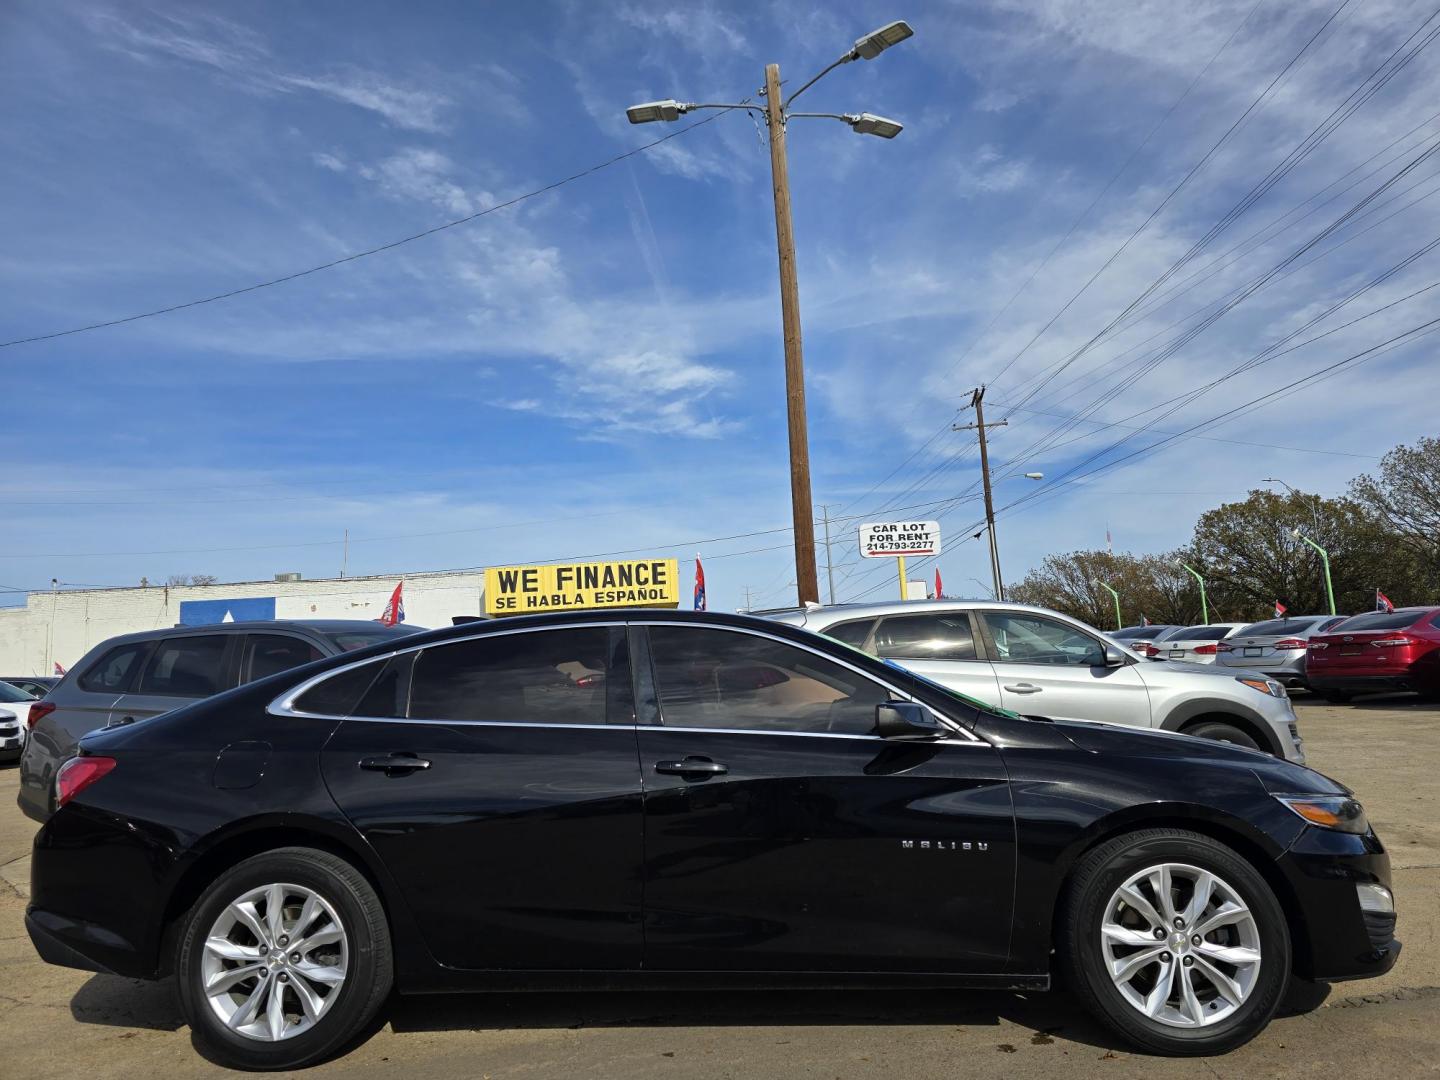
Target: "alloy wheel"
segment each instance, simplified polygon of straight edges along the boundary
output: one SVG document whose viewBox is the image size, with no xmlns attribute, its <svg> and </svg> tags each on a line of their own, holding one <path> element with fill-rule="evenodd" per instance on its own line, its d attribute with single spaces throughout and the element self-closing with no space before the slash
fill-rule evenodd
<svg viewBox="0 0 1440 1080">
<path fill-rule="evenodd" d="M 1254 915 L 1234 887 L 1210 871 L 1183 863 L 1162 863 L 1137 872 L 1117 888 L 1106 905 L 1100 926 L 1101 953 L 1113 984 L 1128 1003 L 1147 1018 L 1170 1027 L 1191 1028 L 1210 1026 L 1234 1014 L 1249 998 L 1256 985 L 1262 961 L 1259 928 Z"/>
<path fill-rule="evenodd" d="M 349 938 L 335 908 L 315 890 L 294 884 L 273 883 L 248 890 L 225 906 L 204 939 L 201 966 L 202 990 L 212 1011 L 230 1031 L 266 1043 L 292 1038 L 312 1028 L 336 1002 L 346 978 L 349 959 Z"/>
</svg>

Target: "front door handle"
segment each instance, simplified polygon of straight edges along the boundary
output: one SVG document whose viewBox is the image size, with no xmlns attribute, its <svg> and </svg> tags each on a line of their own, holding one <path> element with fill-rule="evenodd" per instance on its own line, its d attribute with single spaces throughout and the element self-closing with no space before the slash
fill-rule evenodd
<svg viewBox="0 0 1440 1080">
<path fill-rule="evenodd" d="M 654 768 L 657 773 L 678 775 L 698 778 L 728 773 L 728 766 L 706 759 L 692 757 L 679 761 L 662 761 L 655 764 Z"/>
<path fill-rule="evenodd" d="M 412 753 L 400 752 L 382 756 L 364 758 L 359 763 L 359 767 L 364 770 L 384 772 L 392 776 L 430 768 L 431 762 Z"/>
<path fill-rule="evenodd" d="M 1005 690 L 1017 694 L 1031 694 L 1041 692 L 1043 688 L 1039 686 L 1029 683 L 1020 683 L 1003 686 Z"/>
</svg>

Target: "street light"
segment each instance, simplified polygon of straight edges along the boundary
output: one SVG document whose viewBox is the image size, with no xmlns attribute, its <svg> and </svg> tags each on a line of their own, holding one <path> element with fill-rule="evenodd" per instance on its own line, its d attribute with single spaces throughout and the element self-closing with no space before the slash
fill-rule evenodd
<svg viewBox="0 0 1440 1080">
<path fill-rule="evenodd" d="M 1329 614 L 1333 616 L 1337 614 L 1333 590 L 1328 552 L 1316 542 L 1303 534 L 1298 528 L 1293 528 L 1289 531 L 1295 539 L 1300 540 L 1312 547 L 1321 555 L 1329 610 Z"/>
<path fill-rule="evenodd" d="M 1180 560 L 1176 560 L 1176 565 L 1186 570 L 1195 578 L 1199 585 L 1202 608 L 1202 619 L 1203 623 L 1208 624 L 1208 603 L 1206 595 L 1205 583 L 1203 577 L 1192 567 Z"/>
<path fill-rule="evenodd" d="M 1024 474 L 1025 478 L 1032 480 L 1043 480 L 1045 474 L 1042 472 L 1028 472 Z"/>
<path fill-rule="evenodd" d="M 777 241 L 783 330 L 794 544 L 799 603 L 819 602 L 811 491 L 802 340 L 786 149 L 786 124 L 791 117 L 815 116 L 840 119 L 856 132 L 891 139 L 904 128 L 900 123 L 869 113 L 790 113 L 788 107 L 799 96 L 835 68 L 858 59 L 869 60 L 914 34 L 906 22 L 895 20 L 857 39 L 853 47 L 782 101 L 779 64 L 766 65 L 763 109 L 750 103 L 685 103 L 669 99 L 632 106 L 626 113 L 633 124 L 673 120 L 694 109 L 739 109 L 764 114 L 768 128 Z"/>
<path fill-rule="evenodd" d="M 1118 591 L 1106 583 L 1095 578 L 1092 583 L 1099 586 L 1110 592 L 1114 601 L 1117 626 L 1117 630 L 1123 628 L 1123 622 L 1118 594 Z"/>
<path fill-rule="evenodd" d="M 1311 501 L 1312 523 L 1317 534 L 1320 530 L 1319 521 L 1319 511 L 1320 497 L 1317 493 L 1310 496 Z M 1261 482 L 1279 484 L 1286 488 L 1291 494 L 1301 498 L 1305 497 L 1303 493 L 1286 482 L 1277 478 L 1266 478 Z"/>
</svg>

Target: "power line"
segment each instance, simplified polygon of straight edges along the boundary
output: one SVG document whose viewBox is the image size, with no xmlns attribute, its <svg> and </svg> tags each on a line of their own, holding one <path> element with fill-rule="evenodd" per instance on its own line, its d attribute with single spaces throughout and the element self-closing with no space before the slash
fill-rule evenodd
<svg viewBox="0 0 1440 1080">
<path fill-rule="evenodd" d="M 1409 53 L 1387 71 L 1392 62 L 1440 13 L 1438 8 L 1336 107 L 1197 241 L 1123 310 L 1083 345 L 1063 359 L 1020 397 L 1019 404 L 1024 404 L 1036 396 L 1045 386 L 1110 333 L 1157 289 L 1197 256 L 1199 252 L 1306 158 L 1330 135 L 1382 88 L 1440 33 L 1440 29 L 1432 30 Z M 1264 99 L 1351 0 L 1344 0 L 1283 70 L 1170 194 L 1167 202 Z M 1121 252 L 1166 204 L 1161 204 L 1122 247 Z M 1084 291 L 1114 260 L 1113 256 L 1079 292 Z M 1065 307 L 1079 297 L 1078 292 Z M 1054 322 L 1053 318 L 1041 332 Z"/>
<path fill-rule="evenodd" d="M 1219 138 L 1151 211 L 1141 223 L 1120 246 L 1005 365 L 990 382 L 997 382 L 1050 328 L 1128 248 L 1190 181 L 1219 151 L 1246 120 L 1290 73 L 1334 20 L 1352 1 L 1343 0 L 1340 4 L 1282 69 Z M 1029 400 L 1036 391 L 1030 391 L 1023 400 Z M 1099 333 L 1083 350 L 1100 338 Z M 1136 303 L 1148 296 L 1148 289 Z M 1133 309 L 1133 303 L 1120 317 Z"/>
<path fill-rule="evenodd" d="M 302 270 L 233 290 L 136 314 L 77 327 L 1 342 L 0 349 L 49 340 L 129 323 L 221 301 L 282 284 L 397 248 L 470 222 L 542 195 L 601 171 L 711 123 L 739 106 L 721 110 L 666 135 L 534 190 L 414 234 Z"/>
</svg>

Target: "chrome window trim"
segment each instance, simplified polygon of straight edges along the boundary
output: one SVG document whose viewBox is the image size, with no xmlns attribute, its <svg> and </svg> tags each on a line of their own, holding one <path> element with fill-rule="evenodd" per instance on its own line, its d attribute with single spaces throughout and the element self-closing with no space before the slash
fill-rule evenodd
<svg viewBox="0 0 1440 1080">
<path fill-rule="evenodd" d="M 802 650 L 845 668 L 883 687 L 899 699 L 919 704 L 913 696 L 881 678 L 842 659 L 808 645 L 760 630 L 716 624 L 660 619 L 618 619 L 611 621 L 568 622 L 540 627 L 527 627 L 476 633 L 392 650 L 319 673 L 274 699 L 265 710 L 272 716 L 304 719 L 345 720 L 386 723 L 597 730 L 660 730 L 696 733 L 720 733 L 856 739 L 891 742 L 878 735 L 757 729 L 671 727 L 661 724 L 558 724 L 517 721 L 484 721 L 397 717 L 365 717 L 305 712 L 294 708 L 294 701 L 319 683 L 368 664 L 385 662 L 399 656 L 441 646 L 496 637 L 590 627 L 671 626 L 727 631 L 766 639 Z M 923 706 L 945 726 L 949 736 L 959 735 L 963 743 L 988 746 L 986 742 L 961 725 L 927 706 Z"/>
</svg>

